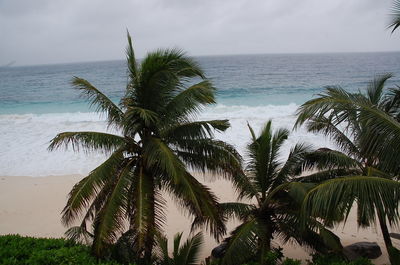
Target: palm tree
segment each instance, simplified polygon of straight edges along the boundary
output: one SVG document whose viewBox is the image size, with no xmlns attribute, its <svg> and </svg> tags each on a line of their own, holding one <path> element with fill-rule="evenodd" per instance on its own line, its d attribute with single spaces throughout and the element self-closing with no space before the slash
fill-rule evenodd
<svg viewBox="0 0 400 265">
<path fill-rule="evenodd" d="M 73 86 L 82 93 L 97 110 L 106 114 L 109 127 L 114 128 L 119 134 L 92 132 L 64 132 L 57 135 L 50 143 L 49 150 L 71 146 L 74 151 L 102 151 L 109 155 L 108 159 L 75 185 L 69 194 L 68 202 L 62 212 L 62 222 L 68 226 L 81 218 L 81 225 L 68 231 L 74 238 L 93 236 L 92 250 L 95 255 L 102 256 L 107 252 L 107 247 L 114 243 L 127 228 L 131 234 L 137 259 L 150 260 L 155 242 L 155 234 L 162 232 L 165 219 L 164 211 L 166 206 L 161 192 L 168 192 L 180 207 L 196 218 L 195 227 L 205 225 L 216 239 L 224 234 L 226 229 L 218 204 L 217 197 L 191 174 L 188 169 L 207 171 L 239 182 L 241 177 L 241 158 L 234 148 L 224 142 L 214 139 L 213 131 L 224 131 L 230 126 L 228 120 L 195 121 L 196 116 L 203 107 L 215 103 L 215 90 L 210 81 L 206 79 L 202 70 L 196 62 L 177 49 L 158 50 L 147 55 L 139 65 L 136 61 L 131 39 L 128 32 L 127 64 L 129 76 L 125 94 L 118 106 L 89 82 L 81 78 L 75 77 L 72 82 Z M 92 229 L 87 227 L 92 222 Z"/>
<path fill-rule="evenodd" d="M 200 232 L 192 237 L 187 239 L 185 243 L 181 246 L 182 233 L 178 233 L 174 236 L 172 257 L 171 258 L 168 249 L 168 241 L 166 237 L 162 235 L 157 235 L 157 245 L 158 249 L 157 254 L 158 264 L 163 265 L 193 265 L 200 264 L 199 260 L 199 256 L 201 247 L 204 243 L 202 233 Z"/>
<path fill-rule="evenodd" d="M 394 133 L 388 126 L 399 126 L 400 110 L 400 88 L 391 89 L 388 93 L 384 93 L 384 87 L 387 80 L 391 77 L 390 73 L 377 77 L 369 83 L 366 94 L 360 93 L 350 93 L 339 87 L 326 87 L 325 91 L 316 98 L 308 101 L 299 108 L 296 126 L 306 124 L 308 131 L 322 133 L 331 138 L 340 150 L 333 150 L 325 149 L 327 153 L 340 154 L 341 160 L 332 160 L 332 165 L 323 173 L 318 173 L 322 182 L 307 193 L 303 206 L 307 215 L 320 217 L 328 222 L 346 220 L 354 202 L 358 206 L 357 210 L 358 222 L 360 226 L 368 226 L 375 223 L 377 216 L 389 255 L 393 250 L 393 246 L 388 232 L 387 221 L 390 225 L 397 224 L 400 216 L 398 210 L 400 195 L 398 178 L 399 173 L 397 149 L 400 145 L 399 140 L 400 130 Z M 394 255 L 391 255 L 391 261 L 394 265 Z"/>
<path fill-rule="evenodd" d="M 307 220 L 313 224 L 302 231 L 301 227 L 300 208 L 306 191 L 314 186 L 311 184 L 298 183 L 297 178 L 307 166 L 306 159 L 314 152 L 311 146 L 300 143 L 296 144 L 291 150 L 286 161 L 279 161 L 280 150 L 288 137 L 289 131 L 285 129 L 279 129 L 274 132 L 272 130 L 272 122 L 268 121 L 258 137 L 254 133 L 253 129 L 249 126 L 253 141 L 248 145 L 248 154 L 249 158 L 246 169 L 246 173 L 248 181 L 247 185 L 242 185 L 240 191 L 240 198 L 246 198 L 250 203 L 236 202 L 220 204 L 227 218 L 235 217 L 242 222 L 225 241 L 226 247 L 222 260 L 222 264 L 239 264 L 257 256 L 260 264 L 264 264 L 266 253 L 271 250 L 271 242 L 274 237 L 280 237 L 284 242 L 291 241 L 303 246 L 312 248 L 322 252 L 334 246 L 341 248 L 340 240 L 332 233 L 319 224 L 316 220 Z M 296 183 L 296 188 L 293 184 L 291 189 L 286 189 L 290 183 Z M 319 230 L 320 234 L 314 231 Z"/>
</svg>

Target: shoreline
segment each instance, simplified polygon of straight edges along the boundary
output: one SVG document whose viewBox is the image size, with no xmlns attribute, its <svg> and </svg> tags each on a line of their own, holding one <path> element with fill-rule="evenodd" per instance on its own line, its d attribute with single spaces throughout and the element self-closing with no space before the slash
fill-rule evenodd
<svg viewBox="0 0 400 265">
<path fill-rule="evenodd" d="M 0 176 L 0 235 L 11 234 L 19 234 L 24 236 L 43 237 L 63 237 L 66 228 L 61 224 L 60 214 L 66 202 L 67 196 L 73 185 L 81 179 L 83 175 L 69 175 L 57 176 L 30 177 L 26 176 Z M 385 246 L 379 230 L 374 228 L 362 229 L 357 227 L 356 222 L 355 211 L 352 210 L 346 225 L 339 225 L 332 230 L 340 237 L 344 246 L 357 242 L 376 242 L 381 246 L 382 256 L 377 259 L 372 260 L 374 264 L 381 265 L 389 263 Z M 189 234 L 191 219 L 185 216 L 175 205 L 169 196 L 164 196 L 167 202 L 165 232 L 171 244 L 173 236 L 179 232 L 184 232 L 184 240 Z M 221 202 L 235 201 L 236 197 L 231 184 L 224 180 L 204 181 L 208 175 L 195 174 L 201 182 L 205 183 L 219 198 Z M 283 247 L 285 256 L 305 261 L 310 258 L 306 251 L 299 246 L 288 244 L 284 244 L 274 240 L 275 245 Z M 205 240 L 201 254 L 202 259 L 209 256 L 212 250 L 218 244 L 204 231 Z M 239 223 L 235 221 L 230 221 L 227 226 L 229 232 Z M 393 239 L 393 243 L 396 247 L 400 247 L 400 240 Z M 390 231 L 397 232 L 393 227 Z"/>
</svg>

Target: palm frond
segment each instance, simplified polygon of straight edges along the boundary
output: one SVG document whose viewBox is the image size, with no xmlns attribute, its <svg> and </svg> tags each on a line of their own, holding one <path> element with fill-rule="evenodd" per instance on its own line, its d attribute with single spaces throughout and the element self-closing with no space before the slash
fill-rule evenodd
<svg viewBox="0 0 400 265">
<path fill-rule="evenodd" d="M 168 190 L 182 210 L 186 210 L 191 215 L 196 216 L 192 224 L 192 230 L 202 227 L 206 227 L 215 239 L 219 239 L 227 231 L 224 223 L 225 219 L 219 207 L 217 198 L 209 189 L 194 178 L 190 173 L 187 172 L 178 176 L 180 177 L 174 181 L 166 181 L 165 184 L 166 184 L 165 188 Z"/>
<path fill-rule="evenodd" d="M 311 152 L 306 155 L 302 165 L 306 169 L 311 170 L 315 169 L 319 170 L 336 169 L 348 169 L 361 168 L 361 163 L 357 160 L 339 151 L 334 150 L 327 148 L 321 148 L 313 152 Z"/>
<path fill-rule="evenodd" d="M 203 238 L 202 232 L 199 232 L 192 237 L 187 239 L 187 240 L 179 249 L 179 253 L 178 251 L 177 256 L 174 252 L 174 264 L 177 265 L 194 265 L 199 264 L 200 258 L 200 250 L 204 243 Z"/>
<path fill-rule="evenodd" d="M 369 130 L 364 134 L 365 140 L 369 144 L 363 148 L 362 152 L 364 152 L 368 155 L 374 155 L 380 158 L 379 166 L 386 171 L 391 172 L 398 172 L 398 161 L 399 157 L 397 151 L 400 147 L 400 123 L 383 111 L 373 106 L 368 105 L 363 102 L 356 102 L 362 110 L 360 117 L 362 121 L 367 123 Z"/>
<path fill-rule="evenodd" d="M 92 234 L 89 232 L 87 230 L 85 226 L 74 226 L 70 228 L 65 232 L 65 237 L 70 240 L 71 240 L 76 243 L 80 244 L 84 244 L 88 245 L 92 243 L 93 239 L 93 234 Z"/>
<path fill-rule="evenodd" d="M 94 221 L 97 213 L 102 209 L 105 204 L 112 193 L 112 191 L 114 187 L 115 182 L 113 181 L 107 181 L 103 186 L 96 195 L 89 206 L 87 208 L 86 213 L 81 220 L 81 224 L 80 226 L 86 229 L 89 223 Z"/>
<path fill-rule="evenodd" d="M 253 143 L 254 142 L 255 142 L 257 138 L 253 128 L 252 128 L 248 122 L 247 121 L 247 125 L 251 135 Z"/>
<path fill-rule="evenodd" d="M 229 128 L 230 124 L 228 120 L 210 120 L 208 121 L 200 121 L 183 123 L 175 126 L 172 126 L 166 130 L 163 134 L 166 140 L 171 139 L 172 142 L 178 141 L 181 139 L 195 139 L 214 138 L 214 131 L 222 132 Z"/>
<path fill-rule="evenodd" d="M 203 78 L 205 77 L 203 71 L 198 63 L 190 57 L 188 57 L 184 51 L 180 49 L 176 48 L 170 49 L 159 49 L 154 52 L 150 52 L 142 62 L 142 72 L 146 75 L 141 78 L 146 81 L 155 81 L 150 78 L 155 78 L 162 77 L 156 75 L 164 71 L 171 73 L 178 77 L 182 77 L 189 78 L 198 77 Z"/>
<path fill-rule="evenodd" d="M 84 178 L 74 186 L 69 194 L 67 203 L 62 212 L 62 221 L 64 225 L 68 225 L 72 223 L 82 212 L 89 204 L 92 200 L 94 196 L 96 196 L 105 183 L 109 182 L 113 182 L 118 172 L 123 165 L 124 158 L 121 151 L 116 151 L 102 164 L 91 172 L 88 176 Z"/>
<path fill-rule="evenodd" d="M 317 221 L 311 218 L 307 218 L 306 223 L 308 225 L 301 229 L 301 220 L 297 210 L 297 212 L 286 211 L 278 216 L 276 222 L 278 228 L 275 233 L 275 237 L 280 239 L 282 242 L 287 243 L 296 244 L 311 252 L 326 253 L 333 251 L 341 251 L 342 247 L 340 240 L 337 236 Z"/>
<path fill-rule="evenodd" d="M 262 130 L 261 134 L 257 137 L 255 141 L 250 142 L 247 148 L 249 160 L 248 159 L 245 171 L 254 176 L 254 181 L 257 185 L 257 188 L 262 191 L 262 197 L 265 197 L 265 194 L 268 189 L 270 184 L 273 177 L 269 173 L 274 171 L 269 167 L 271 166 L 270 162 L 272 161 L 271 156 L 271 144 L 273 136 L 272 131 L 272 122 L 269 120 L 265 125 Z M 266 177 L 270 177 L 267 180 Z M 251 129 L 251 127 L 248 128 Z"/>
<path fill-rule="evenodd" d="M 179 255 L 181 241 L 183 234 L 182 232 L 175 234 L 173 240 L 173 256 L 176 257 Z"/>
<path fill-rule="evenodd" d="M 123 231 L 125 226 L 124 219 L 127 210 L 128 188 L 131 181 L 131 169 L 134 165 L 131 161 L 122 169 L 116 177 L 114 187 L 110 195 L 104 205 L 100 210 L 95 219 L 93 224 L 94 228 L 94 238 L 92 247 L 92 251 L 98 256 L 104 255 L 104 249 L 116 241 Z"/>
<path fill-rule="evenodd" d="M 131 83 L 134 83 L 138 81 L 138 68 L 136 60 L 132 42 L 132 39 L 129 33 L 129 31 L 127 31 L 127 33 L 128 45 L 126 49 L 127 59 L 127 63 L 130 80 Z M 127 92 L 131 92 L 129 88 L 128 87 Z"/>
<path fill-rule="evenodd" d="M 358 204 L 358 213 L 362 220 L 366 220 L 375 223 L 376 213 L 378 210 L 383 216 L 388 218 L 390 223 L 397 223 L 399 219 L 398 205 L 400 200 L 400 182 L 378 177 L 354 176 L 350 176 L 326 181 L 309 191 L 305 198 L 302 209 L 305 215 L 319 217 L 325 220 L 337 220 L 339 215 L 346 219 L 349 214 L 351 208 L 355 202 Z"/>
<path fill-rule="evenodd" d="M 334 169 L 320 170 L 314 173 L 311 173 L 307 175 L 296 178 L 296 182 L 297 181 L 305 183 L 320 183 L 327 180 L 332 179 L 339 177 L 355 175 L 360 175 L 363 173 L 361 169 L 347 168 L 340 168 L 338 169 Z"/>
<path fill-rule="evenodd" d="M 165 235 L 160 234 L 156 234 L 156 239 L 157 243 L 155 251 L 155 255 L 157 259 L 160 264 L 165 265 L 172 265 L 170 261 L 169 253 L 168 248 L 168 240 Z"/>
<path fill-rule="evenodd" d="M 380 177 L 382 178 L 393 179 L 393 175 L 387 173 L 383 171 L 376 168 L 370 167 L 368 167 L 367 170 L 367 176 L 374 177 Z"/>
<path fill-rule="evenodd" d="M 166 118 L 165 122 L 176 122 L 176 120 L 186 119 L 190 115 L 195 115 L 204 106 L 208 105 L 215 104 L 215 89 L 210 81 L 206 80 L 200 82 L 180 91 L 177 95 L 172 98 L 170 102 L 166 106 L 167 120 Z"/>
<path fill-rule="evenodd" d="M 392 19 L 388 27 L 391 28 L 392 28 L 392 34 L 400 25 L 400 1 L 398 0 L 394 0 L 394 3 L 392 9 Z"/>
<path fill-rule="evenodd" d="M 239 220 L 245 220 L 256 208 L 254 205 L 250 204 L 243 203 L 237 202 L 230 202 L 226 203 L 220 203 L 219 206 L 221 210 L 226 217 L 227 219 L 236 218 Z"/>
<path fill-rule="evenodd" d="M 89 101 L 91 105 L 96 107 L 96 111 L 101 112 L 105 112 L 107 115 L 108 126 L 115 126 L 119 127 L 121 122 L 123 118 L 123 113 L 121 109 L 115 104 L 105 95 L 101 92 L 89 82 L 86 80 L 78 77 L 74 77 L 72 81 L 72 85 L 78 90 L 80 90 L 82 95 Z"/>
<path fill-rule="evenodd" d="M 177 148 L 177 155 L 188 165 L 194 169 L 204 172 L 208 171 L 228 178 L 236 175 L 241 172 L 241 165 L 242 159 L 240 155 L 233 146 L 219 140 L 207 138 L 208 139 L 182 139 L 172 142 Z"/>
<path fill-rule="evenodd" d="M 398 121 L 400 121 L 400 86 L 396 86 L 395 88 L 389 88 L 383 99 L 381 104 L 381 108 L 389 115 L 391 116 Z"/>
<path fill-rule="evenodd" d="M 203 78 L 204 76 L 203 71 L 195 61 L 185 55 L 185 53 L 178 49 L 166 49 L 164 50 L 158 50 L 155 52 L 149 53 L 141 63 L 141 72 L 140 85 L 135 90 L 133 97 L 134 101 L 138 103 L 140 107 L 156 112 L 164 112 L 166 104 L 171 101 L 174 96 L 176 91 L 183 85 L 181 81 L 186 78 L 198 77 Z"/>
<path fill-rule="evenodd" d="M 158 121 L 159 123 L 159 118 L 158 114 L 150 110 L 143 108 L 135 106 L 127 105 L 127 110 L 124 115 L 125 119 L 125 126 L 124 131 L 125 133 L 129 133 L 132 135 L 144 127 L 155 127 L 157 123 Z M 130 103 L 125 103 L 128 104 Z"/>
<path fill-rule="evenodd" d="M 288 138 L 289 132 L 287 129 L 279 129 L 272 133 L 272 122 L 268 121 L 255 141 L 251 142 L 248 146 L 248 151 L 250 159 L 247 163 L 246 171 L 254 175 L 256 181 L 259 189 L 260 189 L 262 198 L 266 198 L 266 192 L 273 186 L 276 179 L 277 171 L 281 164 L 278 160 L 279 151 L 284 143 Z"/>
<path fill-rule="evenodd" d="M 276 170 L 280 163 L 277 159 L 280 153 L 281 148 L 284 143 L 288 138 L 289 134 L 289 130 L 281 128 L 278 128 L 274 133 L 272 138 L 270 154 L 269 169 L 269 174 L 272 175 L 276 172 L 273 172 Z"/>
<path fill-rule="evenodd" d="M 70 145 L 74 151 L 78 151 L 82 148 L 85 152 L 97 151 L 101 151 L 106 153 L 110 153 L 122 147 L 126 143 L 124 138 L 120 136 L 115 135 L 106 133 L 94 132 L 64 132 L 59 134 L 51 140 L 49 145 L 48 150 L 52 151 L 61 148 L 63 145 L 67 150 Z"/>
<path fill-rule="evenodd" d="M 288 182 L 277 187 L 269 193 L 269 197 L 267 198 L 275 199 L 273 198 L 277 196 L 274 194 L 279 194 L 279 191 L 283 189 L 287 189 L 287 193 L 284 196 L 292 198 L 291 199 L 291 204 L 296 204 L 301 205 L 303 202 L 305 197 L 310 190 L 315 187 L 316 184 L 312 183 L 296 182 Z"/>
<path fill-rule="evenodd" d="M 357 147 L 345 132 L 340 129 L 332 123 L 332 119 L 330 119 L 324 116 L 317 117 L 309 117 L 306 124 L 306 127 L 309 132 L 321 133 L 333 140 L 336 146 L 341 150 L 345 152 L 350 155 L 358 155 L 359 151 Z"/>
<path fill-rule="evenodd" d="M 226 239 L 227 245 L 226 250 L 220 264 L 232 265 L 235 264 L 240 264 L 246 261 L 251 258 L 253 258 L 258 248 L 258 237 L 261 233 L 260 226 L 255 219 L 251 219 L 248 221 L 243 223 L 239 226 L 232 232 L 230 237 Z"/>
<path fill-rule="evenodd" d="M 373 80 L 369 82 L 367 89 L 367 93 L 369 101 L 374 105 L 378 105 L 382 100 L 383 95 L 383 91 L 385 84 L 393 75 L 389 73 L 384 74 L 376 76 Z"/>
<path fill-rule="evenodd" d="M 338 252 L 342 250 L 343 248 L 340 238 L 335 234 L 331 231 L 322 226 L 320 226 L 319 229 L 319 233 L 325 245 L 329 247 L 330 249 L 335 251 Z"/>
<path fill-rule="evenodd" d="M 327 114 L 334 115 L 343 111 L 348 117 L 349 113 L 345 110 L 350 110 L 354 108 L 353 102 L 354 96 L 346 91 L 342 88 L 338 86 L 326 86 L 324 92 L 317 95 L 318 97 L 314 99 L 308 101 L 301 105 L 298 109 L 296 113 L 297 119 L 293 128 L 297 128 L 302 125 L 311 118 L 321 118 Z M 336 115 L 338 116 L 330 121 L 335 125 L 346 119 L 346 116 Z M 336 110 L 333 113 L 332 110 Z"/>
<path fill-rule="evenodd" d="M 194 265 L 199 264 L 199 258 L 200 250 L 204 242 L 202 233 L 200 232 L 189 238 L 181 246 L 181 241 L 183 233 L 179 233 L 175 234 L 173 244 L 173 248 L 172 257 L 170 257 L 168 249 L 168 241 L 166 237 L 162 234 L 157 235 L 157 243 L 156 256 L 160 265 Z"/>
<path fill-rule="evenodd" d="M 178 182 L 179 177 L 185 172 L 185 167 L 183 163 L 178 158 L 168 145 L 165 144 L 160 138 L 152 137 L 148 137 L 145 145 L 143 151 L 143 156 L 146 162 L 146 167 L 150 170 L 157 168 L 167 177 L 174 180 L 174 182 Z"/>
<path fill-rule="evenodd" d="M 188 139 L 181 139 L 173 143 L 179 149 L 175 151 L 178 157 L 193 170 L 197 170 L 203 172 L 208 172 L 214 175 L 214 178 L 221 177 L 225 179 L 230 180 L 239 194 L 239 198 L 249 197 L 250 198 L 257 196 L 257 191 L 243 172 L 242 167 L 242 159 L 239 153 L 235 149 L 234 147 L 222 141 L 211 139 L 198 139 L 194 140 Z"/>
<path fill-rule="evenodd" d="M 277 174 L 275 178 L 271 187 L 272 190 L 278 186 L 284 183 L 289 181 L 294 176 L 301 174 L 304 167 L 302 166 L 307 156 L 313 151 L 313 147 L 304 143 L 298 143 L 292 148 L 291 148 L 290 152 L 286 161 Z"/>
</svg>

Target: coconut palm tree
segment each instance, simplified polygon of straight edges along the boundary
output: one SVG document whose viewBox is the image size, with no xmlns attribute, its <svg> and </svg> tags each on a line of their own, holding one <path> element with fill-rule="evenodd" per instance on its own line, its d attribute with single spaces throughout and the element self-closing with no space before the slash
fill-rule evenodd
<svg viewBox="0 0 400 265">
<path fill-rule="evenodd" d="M 230 126 L 228 120 L 196 121 L 196 116 L 202 108 L 215 103 L 215 89 L 196 62 L 177 49 L 158 50 L 147 55 L 139 65 L 136 61 L 131 39 L 128 32 L 127 64 L 128 68 L 128 82 L 124 96 L 117 105 L 87 80 L 75 77 L 71 83 L 99 111 L 106 114 L 108 126 L 114 128 L 117 134 L 93 132 L 64 132 L 57 135 L 50 143 L 49 150 L 71 146 L 74 151 L 100 151 L 109 155 L 108 159 L 92 171 L 88 175 L 75 185 L 69 194 L 68 202 L 62 212 L 62 222 L 69 227 L 80 218 L 80 225 L 68 231 L 69 235 L 77 239 L 81 236 L 93 238 L 92 249 L 97 256 L 104 256 L 109 246 L 114 243 L 123 232 L 129 229 L 137 259 L 150 260 L 155 242 L 155 235 L 163 231 L 165 203 L 161 192 L 167 192 L 176 201 L 177 205 L 196 218 L 195 227 L 205 225 L 216 239 L 225 233 L 224 220 L 219 208 L 217 197 L 187 170 L 190 169 L 217 174 L 239 183 L 241 176 L 241 158 L 233 147 L 224 142 L 214 139 L 213 131 L 224 131 Z"/>
<path fill-rule="evenodd" d="M 308 101 L 299 108 L 296 126 L 306 124 L 308 131 L 322 133 L 331 138 L 340 150 L 325 149 L 327 153 L 341 153 L 341 166 L 347 161 L 348 167 L 339 167 L 336 161 L 332 161 L 332 165 L 323 173 L 318 173 L 322 182 L 307 193 L 303 206 L 307 215 L 320 217 L 329 222 L 346 220 L 349 213 L 354 203 L 358 206 L 357 210 L 358 222 L 360 226 L 368 226 L 375 223 L 377 217 L 389 253 L 393 253 L 393 246 L 389 234 L 387 222 L 391 225 L 398 223 L 399 217 L 398 209 L 400 197 L 399 171 L 397 150 L 400 145 L 399 141 L 400 131 L 393 132 L 389 126 L 399 126 L 400 110 L 400 88 L 391 89 L 388 93 L 384 93 L 384 85 L 392 75 L 388 74 L 377 77 L 369 83 L 366 95 L 360 92 L 350 93 L 339 87 L 329 87 L 316 98 Z M 391 260 L 394 265 L 394 255 L 391 255 Z"/>
<path fill-rule="evenodd" d="M 242 222 L 225 241 L 225 249 L 222 260 L 222 264 L 240 264 L 256 257 L 261 264 L 265 264 L 266 253 L 271 250 L 273 237 L 279 237 L 285 242 L 290 241 L 323 252 L 332 247 L 341 249 L 340 240 L 332 233 L 321 225 L 315 220 L 308 220 L 312 225 L 302 229 L 300 208 L 306 191 L 314 186 L 314 184 L 297 182 L 297 178 L 307 166 L 307 157 L 315 153 L 311 146 L 301 143 L 296 144 L 291 150 L 286 161 L 280 161 L 279 157 L 282 146 L 288 138 L 289 131 L 285 129 L 279 129 L 274 132 L 272 130 L 272 122 L 268 121 L 259 136 L 255 135 L 253 129 L 249 126 L 253 141 L 248 146 L 248 160 L 245 172 L 248 179 L 248 185 L 241 187 L 239 197 L 247 199 L 248 203 L 242 202 L 222 203 L 221 206 L 227 218 L 235 217 Z M 287 189 L 290 183 L 297 185 L 291 185 L 291 189 Z"/>
</svg>

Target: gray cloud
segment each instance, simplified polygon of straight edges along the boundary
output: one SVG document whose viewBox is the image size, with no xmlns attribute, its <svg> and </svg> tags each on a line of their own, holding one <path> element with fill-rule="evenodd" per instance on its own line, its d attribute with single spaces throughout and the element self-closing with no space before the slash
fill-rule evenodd
<svg viewBox="0 0 400 265">
<path fill-rule="evenodd" d="M 253 53 L 334 52 L 361 51 L 381 51 L 400 50 L 400 33 L 391 35 L 387 28 L 392 0 L 301 0 L 148 0 L 144 1 L 136 0 L 72 0 L 68 1 L 54 0 L 0 0 L 0 65 L 15 60 L 19 64 L 34 64 L 119 59 L 124 58 L 124 48 L 126 44 L 125 30 L 129 29 L 135 40 L 135 48 L 139 57 L 156 48 L 176 46 L 183 48 L 193 55 L 236 54 Z"/>
</svg>

